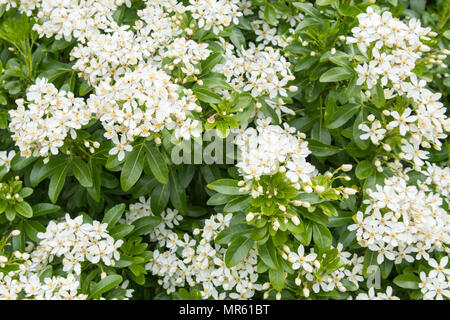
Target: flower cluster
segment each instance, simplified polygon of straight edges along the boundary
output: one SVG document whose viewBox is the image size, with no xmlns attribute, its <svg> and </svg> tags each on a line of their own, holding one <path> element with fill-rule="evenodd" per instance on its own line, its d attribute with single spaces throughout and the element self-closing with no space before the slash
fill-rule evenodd
<svg viewBox="0 0 450 320">
<path fill-rule="evenodd" d="M 445 132 L 450 131 L 450 120 L 445 116 L 446 110 L 442 102 L 438 102 L 442 94 L 433 92 L 426 88 L 426 81 L 418 79 L 413 70 L 422 57 L 423 52 L 430 51 L 430 47 L 424 44 L 422 40 L 429 40 L 435 35 L 430 28 L 422 28 L 419 20 L 411 19 L 407 25 L 398 19 L 393 17 L 391 12 L 386 11 L 381 15 L 369 7 L 366 13 L 358 14 L 359 26 L 352 29 L 353 37 L 347 37 L 347 43 L 356 43 L 362 52 L 369 55 L 372 60 L 356 67 L 358 75 L 357 85 L 366 84 L 369 89 L 378 85 L 384 90 L 385 99 L 391 99 L 398 95 L 408 99 L 406 105 L 398 104 L 395 111 L 383 110 L 383 124 L 372 115 L 369 116 L 371 127 L 361 123 L 360 129 L 366 132 L 359 137 L 363 140 L 370 139 L 377 146 L 385 137 L 389 133 L 397 132 L 402 137 L 400 159 L 412 161 L 417 168 L 424 164 L 423 160 L 428 158 L 428 151 L 422 151 L 421 147 L 428 148 L 432 146 L 439 151 L 442 145 L 441 139 L 447 138 Z M 391 151 L 388 144 L 387 151 Z"/>
<path fill-rule="evenodd" d="M 114 148 L 110 150 L 110 154 L 118 154 L 119 160 L 123 159 L 125 155 L 124 151 L 131 151 L 131 142 L 137 137 L 147 137 L 164 129 L 174 130 L 174 136 L 178 138 L 182 137 L 199 136 L 198 121 L 187 117 L 187 112 L 196 111 L 200 108 L 196 103 L 196 99 L 191 90 L 186 89 L 182 92 L 183 96 L 177 92 L 178 86 L 172 83 L 169 76 L 164 72 L 149 65 L 141 68 L 139 64 L 134 71 L 126 73 L 123 77 L 118 78 L 112 86 L 106 81 L 100 82 L 95 93 L 90 96 L 87 102 L 92 109 L 97 110 L 97 114 L 106 132 L 104 136 L 115 144 Z"/>
<path fill-rule="evenodd" d="M 51 262 L 56 257 L 62 257 L 63 271 L 68 273 L 75 272 L 78 276 L 81 272 L 82 263 L 86 261 L 95 264 L 100 262 L 108 266 L 114 265 L 115 261 L 120 260 L 120 255 L 117 249 L 123 244 L 122 240 L 115 241 L 108 233 L 107 228 L 107 224 L 96 221 L 92 223 L 83 223 L 83 216 L 81 215 L 72 220 L 68 214 L 66 214 L 64 221 L 60 222 L 50 221 L 45 232 L 38 233 L 37 236 L 41 240 L 38 247 L 31 254 L 31 262 L 30 269 L 39 272 L 46 266 L 47 262 Z"/>
<path fill-rule="evenodd" d="M 305 135 L 301 133 L 296 133 L 296 129 L 284 123 L 282 127 L 275 125 L 270 125 L 270 119 L 258 119 L 256 122 L 257 128 L 248 128 L 236 137 L 235 142 L 241 153 L 240 160 L 236 166 L 239 168 L 245 180 L 257 179 L 264 175 L 270 175 L 280 172 L 286 172 L 286 177 L 293 183 L 298 183 L 307 184 L 311 182 L 311 177 L 317 173 L 316 168 L 306 160 L 307 156 L 311 153 L 308 148 L 308 142 L 304 141 Z"/>
<path fill-rule="evenodd" d="M 80 1 L 76 0 L 69 0 L 63 1 L 53 0 L 47 1 L 26 0 L 20 2 L 19 9 L 30 16 L 35 8 L 39 10 L 38 16 L 40 23 L 34 25 L 33 29 L 38 33 L 40 37 L 55 37 L 55 39 L 63 39 L 70 41 L 75 38 L 82 42 L 91 34 L 117 26 L 113 19 L 112 14 L 117 8 L 123 4 L 131 5 L 130 0 L 84 0 Z"/>
<path fill-rule="evenodd" d="M 446 198 L 447 202 L 450 201 L 450 168 L 448 167 L 441 168 L 435 164 L 432 164 L 426 161 L 426 168 L 421 172 L 427 177 L 424 182 L 424 185 L 428 186 L 432 186 L 435 188 L 436 192 Z"/>
<path fill-rule="evenodd" d="M 16 272 L 11 272 L 7 275 L 0 274 L 0 300 L 7 300 L 29 299 L 42 300 L 83 300 L 87 298 L 87 295 L 82 294 L 78 294 L 80 283 L 73 274 L 69 274 L 65 277 L 61 276 L 44 277 L 42 283 L 37 273 L 27 272 L 26 273 L 27 263 L 23 263 L 20 271 Z M 29 260 L 25 262 L 30 262 Z"/>
<path fill-rule="evenodd" d="M 174 137 L 188 139 L 192 136 L 199 136 L 200 122 L 191 118 L 193 111 L 200 112 L 201 108 L 196 102 L 196 98 L 190 89 L 186 89 L 176 84 L 180 79 L 171 77 L 171 71 L 176 66 L 185 75 L 194 76 L 200 72 L 197 65 L 208 57 L 211 51 L 207 49 L 208 45 L 186 38 L 180 26 L 180 15 L 187 9 L 176 1 L 153 2 L 148 0 L 145 8 L 137 12 L 139 18 L 132 29 L 127 26 L 105 29 L 106 33 L 94 33 L 88 37 L 86 44 L 80 44 L 71 52 L 71 57 L 77 60 L 73 67 L 94 86 L 95 92 L 89 98 L 87 102 L 100 120 L 106 132 L 105 137 L 113 142 L 115 146 L 109 154 L 118 154 L 120 161 L 125 155 L 125 151 L 132 151 L 131 143 L 138 137 L 147 137 L 164 129 L 173 130 Z M 164 59 L 170 60 L 169 64 L 161 64 Z"/>
<path fill-rule="evenodd" d="M 278 46 L 279 47 L 284 48 L 294 39 L 293 34 L 295 33 L 293 28 L 300 22 L 301 22 L 304 17 L 302 14 L 285 14 L 281 15 L 278 11 L 277 14 L 277 18 L 275 24 L 271 25 L 264 20 L 264 11 L 262 6 L 258 12 L 258 19 L 252 21 L 251 26 L 256 36 L 256 42 L 266 45 Z M 280 35 L 278 31 L 279 31 L 279 21 L 285 21 L 290 27 L 288 31 L 288 35 Z"/>
<path fill-rule="evenodd" d="M 71 139 L 76 139 L 76 130 L 87 124 L 91 119 L 92 113 L 82 98 L 76 98 L 73 93 L 62 90 L 58 91 L 56 87 L 45 78 L 39 79 L 27 90 L 27 103 L 22 99 L 16 100 L 17 108 L 9 111 L 11 117 L 11 121 L 9 127 L 13 133 L 12 137 L 16 144 L 19 148 L 23 157 L 38 156 L 48 157 L 51 154 L 55 155 L 59 153 L 59 148 L 63 146 L 66 136 L 70 134 Z"/>
<path fill-rule="evenodd" d="M 150 234 L 151 241 L 158 241 L 158 248 L 154 251 L 152 260 L 145 266 L 152 274 L 160 277 L 159 284 L 170 293 L 174 292 L 177 287 L 192 286 L 200 285 L 200 291 L 204 299 L 211 297 L 215 299 L 224 299 L 228 297 L 232 299 L 248 299 L 252 297 L 256 290 L 260 290 L 260 285 L 256 284 L 258 277 L 256 270 L 257 258 L 256 250 L 252 248 L 248 257 L 234 267 L 228 268 L 225 263 L 225 248 L 213 242 L 218 233 L 229 225 L 232 215 L 216 214 L 205 220 L 203 228 L 194 230 L 194 237 L 186 233 L 182 237 L 171 229 L 179 224 L 182 218 L 176 210 L 168 209 L 161 214 L 162 221 Z M 130 222 L 143 216 L 149 216 L 153 215 L 150 208 L 150 199 L 140 198 L 140 202 L 130 206 L 126 215 L 126 221 Z"/>
<path fill-rule="evenodd" d="M 430 51 L 430 48 L 422 43 L 420 39 L 429 39 L 430 28 L 422 28 L 419 20 L 411 19 L 408 26 L 398 19 L 393 17 L 391 12 L 387 11 L 380 15 L 373 10 L 370 6 L 366 13 L 362 13 L 357 16 L 359 22 L 359 26 L 352 29 L 353 37 L 347 37 L 347 43 L 356 43 L 363 54 L 371 54 L 372 59 L 369 64 L 365 63 L 357 66 L 356 70 L 359 76 L 357 83 L 358 85 L 366 83 L 369 89 L 376 85 L 379 80 L 383 87 L 387 87 L 388 81 L 399 94 L 404 94 L 405 82 L 412 74 L 417 60 L 421 58 L 422 52 Z"/>
<path fill-rule="evenodd" d="M 391 286 L 387 286 L 385 294 L 384 292 L 375 292 L 375 288 L 373 287 L 369 288 L 368 292 L 366 293 L 359 293 L 355 298 L 355 300 L 400 300 L 398 297 L 393 295 L 393 291 Z M 351 296 L 350 299 L 352 298 Z"/>
<path fill-rule="evenodd" d="M 423 300 L 442 300 L 446 298 L 450 298 L 450 269 L 447 267 L 448 263 L 448 256 L 444 256 L 439 263 L 434 259 L 429 259 L 428 263 L 432 270 L 427 273 L 423 271 L 420 274 L 420 280 L 419 287 L 423 296 Z"/>
<path fill-rule="evenodd" d="M 221 42 L 225 49 L 224 55 L 225 59 L 224 63 L 215 66 L 213 71 L 224 74 L 228 83 L 236 90 L 242 92 L 248 92 L 254 97 L 258 97 L 268 95 L 270 103 L 275 104 L 270 99 L 280 98 L 288 96 L 288 91 L 296 91 L 296 86 L 288 86 L 288 81 L 295 79 L 290 69 L 290 62 L 281 54 L 280 50 L 261 44 L 257 46 L 253 43 L 249 43 L 248 48 L 236 48 L 230 43 L 221 38 Z M 293 113 L 290 109 L 283 107 L 282 111 L 286 113 Z M 275 109 L 279 115 L 281 107 Z M 282 101 L 280 105 L 285 105 Z"/>
<path fill-rule="evenodd" d="M 312 247 L 309 253 L 305 254 L 305 249 L 303 245 L 299 245 L 297 252 L 290 251 L 288 247 L 284 250 L 288 253 L 285 257 L 292 265 L 293 270 L 297 270 L 297 276 L 295 280 L 295 284 L 300 287 L 305 298 L 309 298 L 311 291 L 316 294 L 322 292 L 330 292 L 335 289 L 345 293 L 346 289 L 342 280 L 350 281 L 358 288 L 360 283 L 365 279 L 362 275 L 364 257 L 360 257 L 355 254 L 353 255 L 349 252 L 343 251 L 343 246 L 340 242 L 335 249 L 338 251 L 337 257 L 340 259 L 340 265 L 337 269 L 322 276 L 318 277 L 322 270 L 320 261 L 323 258 L 315 252 Z"/>
<path fill-rule="evenodd" d="M 398 264 L 403 261 L 412 262 L 423 258 L 428 260 L 430 252 L 436 249 L 440 250 L 450 243 L 450 227 L 448 214 L 442 206 L 443 202 L 439 195 L 432 192 L 427 192 L 415 186 L 409 186 L 404 178 L 394 176 L 390 178 L 386 178 L 384 186 L 376 185 L 376 191 L 368 190 L 369 199 L 363 201 L 367 206 L 364 213 L 359 211 L 356 216 L 356 224 L 348 226 L 349 231 L 355 230 L 358 243 L 363 247 L 367 247 L 373 251 L 378 252 L 377 261 L 380 265 L 386 258 Z"/>
<path fill-rule="evenodd" d="M 185 8 L 192 12 L 192 17 L 198 21 L 198 27 L 207 30 L 212 30 L 214 34 L 219 34 L 224 28 L 229 26 L 233 23 L 238 25 L 239 21 L 238 18 L 243 15 L 240 11 L 239 4 L 240 0 L 189 0 L 190 5 Z"/>
</svg>

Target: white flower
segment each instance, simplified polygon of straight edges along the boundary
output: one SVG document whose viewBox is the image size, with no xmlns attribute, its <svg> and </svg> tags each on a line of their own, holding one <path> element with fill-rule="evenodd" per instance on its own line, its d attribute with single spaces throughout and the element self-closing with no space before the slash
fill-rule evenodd
<svg viewBox="0 0 450 320">
<path fill-rule="evenodd" d="M 361 125 L 360 130 L 361 130 L 368 133 L 361 134 L 360 139 L 365 140 L 369 139 L 369 137 L 373 144 L 378 144 L 380 140 L 384 139 L 384 134 L 386 133 L 386 129 L 381 128 L 381 123 L 377 120 L 373 122 L 370 128 L 365 124 Z"/>
<path fill-rule="evenodd" d="M 10 150 L 9 153 L 6 151 L 0 151 L 0 167 L 4 166 L 3 167 L 6 169 L 6 172 L 9 172 L 11 166 L 11 162 L 15 155 L 15 151 L 14 150 Z"/>
</svg>

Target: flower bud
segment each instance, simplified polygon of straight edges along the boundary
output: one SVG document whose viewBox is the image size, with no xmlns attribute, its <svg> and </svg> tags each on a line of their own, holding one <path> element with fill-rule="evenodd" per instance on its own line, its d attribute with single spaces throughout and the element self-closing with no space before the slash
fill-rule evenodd
<svg viewBox="0 0 450 320">
<path fill-rule="evenodd" d="M 353 195 L 357 193 L 357 190 L 356 190 L 352 188 L 344 188 L 344 192 L 349 195 Z"/>
<path fill-rule="evenodd" d="M 291 219 L 293 223 L 297 226 L 300 224 L 300 221 L 298 217 L 297 216 L 293 216 Z"/>
<path fill-rule="evenodd" d="M 280 225 L 280 224 L 278 220 L 279 219 L 275 219 L 272 224 L 274 230 L 277 231 L 279 229 Z"/>
<path fill-rule="evenodd" d="M 314 188 L 316 192 L 320 194 L 324 192 L 325 191 L 325 187 L 324 187 L 320 185 L 316 186 L 314 187 L 316 188 Z"/>
<path fill-rule="evenodd" d="M 311 206 L 311 204 L 310 203 L 305 201 L 305 202 L 302 203 L 302 206 L 306 208 L 310 208 Z"/>
<path fill-rule="evenodd" d="M 352 165 L 350 164 L 345 164 L 341 166 L 342 171 L 347 172 L 351 170 L 352 169 Z"/>
<path fill-rule="evenodd" d="M 16 236 L 20 235 L 20 230 L 13 230 L 11 233 L 12 236 Z"/>
<path fill-rule="evenodd" d="M 310 294 L 310 291 L 306 286 L 303 290 L 303 295 L 307 298 L 308 298 Z"/>
</svg>

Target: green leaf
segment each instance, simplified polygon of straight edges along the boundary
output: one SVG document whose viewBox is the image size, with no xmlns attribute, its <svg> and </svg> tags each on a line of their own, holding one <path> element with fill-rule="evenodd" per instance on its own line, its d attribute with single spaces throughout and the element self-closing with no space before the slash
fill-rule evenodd
<svg viewBox="0 0 450 320">
<path fill-rule="evenodd" d="M 93 86 L 92 88 L 87 81 L 83 79 L 81 82 L 79 89 L 79 94 L 80 96 L 84 96 L 88 93 L 93 90 Z"/>
<path fill-rule="evenodd" d="M 10 204 L 9 204 L 6 209 L 5 212 L 6 217 L 8 221 L 13 221 L 15 219 L 16 215 L 16 210 L 14 206 Z"/>
<path fill-rule="evenodd" d="M 269 238 L 269 239 L 265 244 L 261 245 L 258 246 L 258 254 L 263 261 L 269 268 L 273 269 L 277 269 L 279 268 L 276 249 L 271 238 Z"/>
<path fill-rule="evenodd" d="M 322 74 L 319 80 L 321 82 L 335 82 L 349 79 L 352 77 L 353 73 L 346 68 L 342 67 L 334 67 Z"/>
<path fill-rule="evenodd" d="M 221 77 L 212 76 L 208 76 L 210 77 L 200 79 L 203 81 L 203 87 L 212 89 L 213 88 L 229 90 L 233 90 L 233 89 L 226 81 L 226 80 Z"/>
<path fill-rule="evenodd" d="M 170 175 L 170 199 L 173 206 L 182 214 L 186 214 L 187 212 L 187 202 L 185 189 L 183 188 L 178 175 L 175 170 L 173 170 Z"/>
<path fill-rule="evenodd" d="M 313 236 L 314 244 L 316 245 L 320 252 L 324 253 L 328 251 L 330 249 L 332 242 L 332 237 L 331 233 L 327 227 L 323 225 L 319 224 L 314 224 L 313 227 Z"/>
<path fill-rule="evenodd" d="M 338 212 L 336 208 L 329 202 L 326 202 L 319 204 L 324 214 L 328 216 L 338 216 Z"/>
<path fill-rule="evenodd" d="M 318 18 L 322 17 L 321 16 L 320 11 L 317 9 L 310 3 L 294 2 L 296 3 L 293 3 L 294 6 L 302 11 L 308 15 Z"/>
<path fill-rule="evenodd" d="M 92 174 L 88 165 L 78 157 L 74 157 L 72 160 L 71 165 L 74 175 L 78 181 L 79 181 L 82 186 L 87 188 L 93 186 L 93 183 Z"/>
<path fill-rule="evenodd" d="M 381 265 L 380 266 L 381 275 L 383 279 L 387 279 L 391 272 L 393 268 L 394 262 L 389 260 L 385 259 Z"/>
<path fill-rule="evenodd" d="M 69 163 L 67 162 L 57 168 L 53 174 L 50 180 L 50 182 L 48 190 L 48 195 L 52 203 L 56 203 L 57 200 L 61 191 L 62 191 L 68 171 Z"/>
<path fill-rule="evenodd" d="M 40 159 L 34 163 L 33 167 L 30 173 L 30 183 L 31 187 L 35 187 L 42 181 L 53 173 L 57 171 L 62 167 L 66 166 L 68 161 L 68 157 L 62 156 L 57 156 L 55 157 L 51 157 L 49 162 L 46 164 Z"/>
<path fill-rule="evenodd" d="M 124 224 L 120 224 L 111 229 L 110 234 L 114 239 L 121 239 L 125 237 L 125 236 L 129 234 L 134 230 L 135 226 L 133 225 Z"/>
<path fill-rule="evenodd" d="M 405 289 L 409 289 L 414 290 L 419 288 L 420 279 L 416 276 L 410 273 L 407 273 L 399 275 L 393 279 L 393 282 L 398 286 Z"/>
<path fill-rule="evenodd" d="M 372 88 L 371 93 L 371 100 L 373 103 L 377 108 L 383 108 L 386 102 L 384 94 L 384 91 L 380 83 L 379 83 L 374 87 Z"/>
<path fill-rule="evenodd" d="M 32 205 L 33 215 L 35 217 L 48 214 L 54 213 L 60 210 L 62 208 L 59 206 L 54 204 L 48 203 L 40 203 L 33 206 Z"/>
<path fill-rule="evenodd" d="M 284 271 L 281 269 L 270 269 L 269 272 L 269 279 L 272 286 L 276 291 L 281 291 L 284 287 L 285 282 Z"/>
<path fill-rule="evenodd" d="M 215 239 L 215 243 L 223 245 L 229 244 L 236 236 L 240 236 L 249 235 L 253 228 L 253 227 L 243 223 L 239 223 L 239 224 L 232 225 L 228 227 L 223 230 L 217 235 Z"/>
<path fill-rule="evenodd" d="M 377 267 L 378 268 L 377 258 L 378 254 L 378 252 L 372 251 L 370 249 L 366 249 L 364 257 L 363 270 L 363 276 L 367 278 L 368 277 L 372 275 L 376 272 L 376 270 L 373 266 Z"/>
<path fill-rule="evenodd" d="M 356 166 L 355 173 L 357 178 L 361 180 L 363 180 L 367 178 L 373 174 L 375 170 L 375 168 L 371 161 L 367 160 L 363 160 Z"/>
<path fill-rule="evenodd" d="M 20 156 L 20 154 L 16 154 L 16 156 L 12 159 L 11 164 L 11 169 L 16 171 L 19 170 L 20 170 L 26 167 L 38 159 L 34 157 L 25 158 Z"/>
<path fill-rule="evenodd" d="M 23 198 L 25 198 L 29 196 L 33 193 L 33 189 L 28 187 L 24 187 L 24 189 L 23 187 L 21 191 L 20 189 L 19 195 Z"/>
<path fill-rule="evenodd" d="M 336 112 L 332 115 L 327 126 L 328 129 L 336 129 L 342 126 L 346 123 L 359 111 L 360 105 L 358 104 L 348 104 L 341 107 L 337 108 Z"/>
<path fill-rule="evenodd" d="M 338 147 L 331 145 L 325 144 L 319 141 L 312 139 L 306 139 L 308 142 L 308 147 L 312 154 L 319 157 L 327 157 L 335 154 L 341 151 L 342 150 Z"/>
<path fill-rule="evenodd" d="M 25 220 L 23 226 L 27 236 L 32 240 L 36 242 L 40 242 L 42 240 L 37 237 L 37 233 L 41 232 L 45 232 L 46 228 L 40 223 L 38 221 L 30 220 Z"/>
<path fill-rule="evenodd" d="M 324 6 L 329 5 L 337 1 L 338 0 L 317 0 L 316 3 L 316 4 L 320 6 Z"/>
<path fill-rule="evenodd" d="M 230 201 L 224 206 L 223 211 L 223 212 L 227 212 L 231 213 L 240 211 L 244 211 L 248 206 L 251 200 L 250 196 L 245 195 L 243 196 L 236 197 Z M 217 194 L 220 195 L 222 194 Z"/>
<path fill-rule="evenodd" d="M 215 193 L 215 194 L 211 196 L 208 200 L 206 204 L 209 206 L 216 206 L 225 204 L 234 199 L 236 198 L 232 195 L 227 195 L 219 193 Z"/>
<path fill-rule="evenodd" d="M 242 195 L 242 192 L 239 191 L 241 187 L 238 186 L 238 182 L 237 180 L 229 179 L 219 179 L 207 185 L 208 188 L 217 192 L 228 195 Z"/>
<path fill-rule="evenodd" d="M 109 275 L 104 278 L 93 286 L 90 293 L 89 298 L 98 298 L 104 293 L 114 288 L 119 285 L 122 281 L 122 277 L 119 275 Z"/>
<path fill-rule="evenodd" d="M 337 216 L 333 216 L 329 217 L 329 222 L 327 226 L 330 227 L 336 227 L 345 225 L 349 225 L 354 223 L 352 219 L 353 212 L 352 214 L 351 212 L 347 213 L 342 211 L 338 211 L 339 215 Z"/>
<path fill-rule="evenodd" d="M 158 181 L 163 184 L 167 184 L 169 177 L 169 171 L 166 163 L 163 156 L 155 146 L 151 142 L 147 142 L 146 145 L 147 151 L 146 156 L 147 162 L 153 174 Z"/>
<path fill-rule="evenodd" d="M 136 227 L 133 231 L 133 235 L 137 236 L 148 233 L 161 223 L 161 218 L 156 216 L 147 216 L 145 217 L 140 218 L 132 223 Z"/>
<path fill-rule="evenodd" d="M 166 207 L 169 200 L 170 194 L 170 189 L 168 185 L 159 184 L 152 192 L 151 195 L 151 209 L 154 214 L 160 214 Z"/>
<path fill-rule="evenodd" d="M 102 197 L 101 190 L 101 185 L 102 181 L 101 181 L 103 173 L 104 173 L 102 168 L 103 168 L 98 162 L 98 161 L 91 158 L 89 161 L 89 165 L 90 171 L 92 174 L 93 183 L 93 187 L 89 188 L 86 189 L 90 197 L 96 202 L 100 202 Z"/>
<path fill-rule="evenodd" d="M 300 60 L 298 64 L 296 64 L 295 69 L 294 71 L 297 72 L 301 71 L 310 67 L 316 63 L 319 59 L 319 57 L 315 56 L 311 56 L 304 59 Z"/>
<path fill-rule="evenodd" d="M 252 239 L 241 236 L 238 236 L 232 241 L 225 254 L 225 261 L 226 265 L 230 268 L 235 266 L 241 262 L 248 254 L 250 250 L 253 246 L 254 242 Z"/>
<path fill-rule="evenodd" d="M 232 34 L 230 35 L 230 39 L 234 46 L 238 49 L 239 49 L 242 47 L 244 47 L 245 49 L 246 44 L 246 40 L 241 30 L 235 27 L 232 30 Z"/>
<path fill-rule="evenodd" d="M 277 23 L 276 15 L 276 11 L 274 7 L 268 2 L 267 1 L 264 11 L 264 18 L 269 24 L 274 25 Z"/>
<path fill-rule="evenodd" d="M 8 206 L 8 202 L 6 200 L 0 199 L 0 213 L 2 213 L 6 210 Z"/>
<path fill-rule="evenodd" d="M 215 65 L 219 64 L 222 59 L 222 53 L 220 52 L 215 52 L 211 54 L 210 54 L 206 60 L 202 61 L 201 65 L 202 67 L 202 74 L 209 74 L 214 67 Z"/>
<path fill-rule="evenodd" d="M 206 103 L 210 103 L 217 104 L 221 102 L 222 98 L 217 94 L 210 91 L 209 89 L 205 88 L 198 87 L 193 89 L 193 92 L 199 100 Z"/>
<path fill-rule="evenodd" d="M 102 223 L 107 223 L 108 225 L 108 230 L 109 230 L 118 222 L 122 215 L 125 209 L 126 205 L 124 203 L 116 205 L 108 210 L 105 214 L 103 220 L 102 218 Z"/>
<path fill-rule="evenodd" d="M 132 151 L 127 155 L 125 161 L 120 177 L 120 182 L 122 190 L 127 191 L 137 182 L 141 175 L 144 167 L 144 144 L 139 145 L 134 147 Z"/>
<path fill-rule="evenodd" d="M 24 217 L 29 218 L 30 218 L 33 216 L 33 212 L 32 208 L 27 202 L 23 201 L 15 204 L 15 209 L 18 213 Z"/>
</svg>

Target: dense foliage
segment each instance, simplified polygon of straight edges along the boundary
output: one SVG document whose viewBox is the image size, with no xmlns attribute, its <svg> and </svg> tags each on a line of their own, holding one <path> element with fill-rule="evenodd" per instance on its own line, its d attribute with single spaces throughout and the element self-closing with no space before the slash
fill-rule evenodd
<svg viewBox="0 0 450 320">
<path fill-rule="evenodd" d="M 450 0 L 399 0 L 250 0 L 0 0 L 0 298 L 5 299 L 444 299 L 450 298 L 450 268 L 448 262 L 450 238 L 450 145 L 447 134 L 450 129 L 447 107 L 449 96 L 448 59 Z"/>
</svg>

